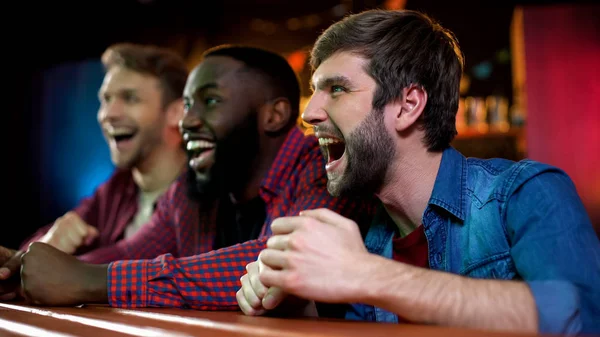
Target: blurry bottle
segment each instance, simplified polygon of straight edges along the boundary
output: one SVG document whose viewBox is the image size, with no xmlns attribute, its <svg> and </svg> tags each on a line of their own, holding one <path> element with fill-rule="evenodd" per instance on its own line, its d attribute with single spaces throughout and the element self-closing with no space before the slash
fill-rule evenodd
<svg viewBox="0 0 600 337">
<path fill-rule="evenodd" d="M 510 128 L 510 124 L 508 118 L 508 101 L 507 97 L 491 95 L 486 98 L 486 106 L 487 114 L 489 122 L 490 130 L 500 132 L 507 132 Z"/>
<path fill-rule="evenodd" d="M 487 120 L 487 113 L 485 101 L 483 97 L 476 97 L 470 96 L 465 99 L 465 110 L 467 115 L 468 125 L 469 129 L 480 133 L 484 133 L 488 132 L 489 126 Z"/>
</svg>

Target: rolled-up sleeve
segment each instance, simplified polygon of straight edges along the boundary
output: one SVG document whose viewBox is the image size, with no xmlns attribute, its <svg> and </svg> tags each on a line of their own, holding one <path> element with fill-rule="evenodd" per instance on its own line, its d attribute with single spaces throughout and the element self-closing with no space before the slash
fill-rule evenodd
<svg viewBox="0 0 600 337">
<path fill-rule="evenodd" d="M 512 187 L 508 189 L 508 201 L 506 207 L 507 234 L 512 243 L 511 254 L 521 278 L 528 284 L 536 303 L 540 333 L 557 334 L 600 334 L 600 242 L 594 230 L 581 200 L 572 181 L 563 171 L 546 165 L 532 165 L 525 166 L 515 176 Z"/>
<path fill-rule="evenodd" d="M 548 281 L 533 281 L 527 282 L 534 298 L 538 311 L 538 327 L 541 333 L 546 333 L 559 332 L 566 335 L 576 334 L 582 331 L 581 306 L 579 291 L 573 284 L 567 281 L 560 281 L 550 280 Z"/>
</svg>

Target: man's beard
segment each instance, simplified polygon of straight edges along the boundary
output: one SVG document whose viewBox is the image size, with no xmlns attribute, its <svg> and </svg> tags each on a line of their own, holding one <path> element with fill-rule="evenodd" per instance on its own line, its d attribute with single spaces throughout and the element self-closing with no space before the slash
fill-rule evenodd
<svg viewBox="0 0 600 337">
<path fill-rule="evenodd" d="M 187 174 L 187 185 L 188 197 L 202 203 L 209 203 L 227 195 L 232 192 L 237 192 L 248 180 L 251 173 L 251 166 L 257 155 L 259 150 L 259 138 L 257 126 L 257 114 L 252 113 L 246 121 L 239 127 L 235 128 L 227 135 L 216 141 L 215 152 L 215 160 L 207 175 L 207 179 L 200 181 L 196 178 L 196 174 L 194 170 L 189 168 Z"/>
<path fill-rule="evenodd" d="M 345 140 L 346 154 L 346 166 L 345 170 L 336 183 L 328 182 L 328 190 L 331 195 L 336 196 L 344 195 L 349 196 L 363 196 L 370 197 L 380 189 L 383 184 L 390 164 L 395 154 L 395 150 L 392 139 L 385 128 L 383 117 L 383 112 L 378 110 L 372 110 L 365 119 Z"/>
</svg>

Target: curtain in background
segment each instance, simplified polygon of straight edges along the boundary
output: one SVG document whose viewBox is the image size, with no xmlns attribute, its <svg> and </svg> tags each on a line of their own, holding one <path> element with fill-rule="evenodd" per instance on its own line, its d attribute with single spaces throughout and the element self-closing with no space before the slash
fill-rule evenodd
<svg viewBox="0 0 600 337">
<path fill-rule="evenodd" d="M 527 150 L 529 158 L 555 165 L 566 171 L 574 181 L 591 217 L 597 232 L 600 233 L 600 5 L 558 5 L 547 7 L 522 7 L 525 70 L 525 87 L 527 119 Z"/>
</svg>

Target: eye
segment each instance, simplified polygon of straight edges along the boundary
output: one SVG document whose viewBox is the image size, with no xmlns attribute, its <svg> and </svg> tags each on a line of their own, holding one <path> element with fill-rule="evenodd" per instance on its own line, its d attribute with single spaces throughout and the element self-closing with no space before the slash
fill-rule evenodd
<svg viewBox="0 0 600 337">
<path fill-rule="evenodd" d="M 209 107 L 213 106 L 219 103 L 220 101 L 220 99 L 216 97 L 206 97 L 204 100 L 204 104 Z"/>
<path fill-rule="evenodd" d="M 133 94 L 129 93 L 125 93 L 123 96 L 124 101 L 128 103 L 135 103 L 139 101 L 139 99 Z"/>
<path fill-rule="evenodd" d="M 187 113 L 191 107 L 191 104 L 189 102 L 185 102 L 183 106 L 184 109 L 184 113 L 185 111 Z"/>
<path fill-rule="evenodd" d="M 336 96 L 342 93 L 347 92 L 347 89 L 344 87 L 340 85 L 332 85 L 330 91 L 332 95 L 332 96 Z"/>
<path fill-rule="evenodd" d="M 101 94 L 99 99 L 102 104 L 109 103 L 111 98 L 111 96 L 107 94 L 103 94 L 102 96 Z"/>
</svg>

